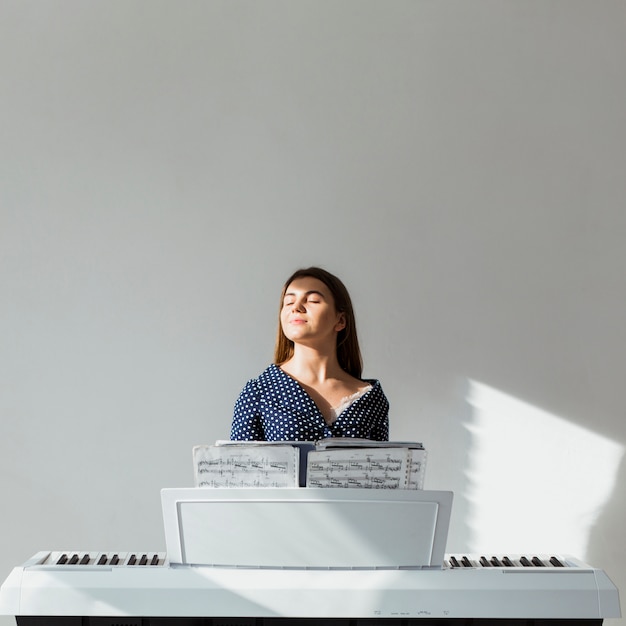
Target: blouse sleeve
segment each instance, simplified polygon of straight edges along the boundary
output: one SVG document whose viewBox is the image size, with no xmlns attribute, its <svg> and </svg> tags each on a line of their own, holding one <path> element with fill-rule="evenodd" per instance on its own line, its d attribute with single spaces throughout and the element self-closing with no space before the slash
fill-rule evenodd
<svg viewBox="0 0 626 626">
<path fill-rule="evenodd" d="M 389 441 L 389 423 L 388 414 L 386 414 L 382 420 L 378 423 L 372 432 L 371 439 L 377 441 Z"/>
<path fill-rule="evenodd" d="M 259 407 L 260 405 L 260 393 L 254 381 L 249 381 L 242 390 L 235 404 L 230 437 L 231 440 L 251 441 L 261 441 L 265 440 Z"/>
<path fill-rule="evenodd" d="M 377 441 L 389 441 L 389 402 L 381 389 L 380 416 L 375 425 L 370 436 L 371 439 Z"/>
</svg>

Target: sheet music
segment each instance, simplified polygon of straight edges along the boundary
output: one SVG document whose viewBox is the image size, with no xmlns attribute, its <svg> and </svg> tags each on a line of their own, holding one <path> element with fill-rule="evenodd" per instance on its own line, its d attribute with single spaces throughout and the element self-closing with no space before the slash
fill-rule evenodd
<svg viewBox="0 0 626 626">
<path fill-rule="evenodd" d="M 372 447 L 364 447 L 365 440 L 359 441 L 356 448 L 349 448 L 347 440 L 333 443 L 318 442 L 316 450 L 311 442 L 219 442 L 215 445 L 194 446 L 193 454 L 196 487 L 228 488 L 293 487 L 333 487 L 373 489 L 423 489 L 426 464 L 426 452 L 421 445 L 408 442 L 374 442 Z"/>
<path fill-rule="evenodd" d="M 259 446 L 250 445 L 244 446 L 210 446 L 206 445 L 193 447 L 193 457 L 195 473 L 195 482 L 197 487 L 229 488 L 264 487 L 298 487 L 299 448 L 289 445 Z"/>
<path fill-rule="evenodd" d="M 410 466 L 408 478 L 408 489 L 423 489 L 427 456 L 427 452 L 423 449 L 413 449 L 410 451 L 411 455 Z"/>
<path fill-rule="evenodd" d="M 411 463 L 413 453 L 423 451 L 406 448 L 376 448 L 364 449 L 337 448 L 310 452 L 308 456 L 307 487 L 344 487 L 374 489 L 396 489 L 409 488 Z M 419 470 L 416 470 L 415 486 L 418 482 Z"/>
</svg>

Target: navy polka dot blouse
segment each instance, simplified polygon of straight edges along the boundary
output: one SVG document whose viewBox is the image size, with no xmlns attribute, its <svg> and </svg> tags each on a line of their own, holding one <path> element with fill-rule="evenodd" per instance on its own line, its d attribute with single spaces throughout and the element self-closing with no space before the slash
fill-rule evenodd
<svg viewBox="0 0 626 626">
<path fill-rule="evenodd" d="M 328 425 L 314 401 L 298 382 L 273 364 L 268 367 L 258 378 L 250 380 L 241 392 L 235 404 L 230 440 L 257 441 L 315 441 L 330 437 L 355 437 L 381 441 L 388 441 L 388 418 L 389 404 L 378 380 L 364 380 L 373 386 L 340 413 L 332 424 Z"/>
</svg>

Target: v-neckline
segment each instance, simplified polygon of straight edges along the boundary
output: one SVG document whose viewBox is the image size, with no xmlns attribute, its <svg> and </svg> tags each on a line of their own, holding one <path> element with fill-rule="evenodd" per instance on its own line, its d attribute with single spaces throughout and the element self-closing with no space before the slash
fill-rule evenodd
<svg viewBox="0 0 626 626">
<path fill-rule="evenodd" d="M 373 389 L 373 383 L 366 381 L 362 381 L 368 384 L 370 388 L 366 390 L 357 398 L 343 410 L 329 423 L 326 419 L 323 413 L 313 398 L 300 382 L 292 376 L 286 372 L 277 364 L 272 364 L 272 367 L 276 368 L 279 372 L 297 386 L 298 388 L 314 408 L 326 427 L 331 428 L 336 423 L 346 410 L 347 410 Z M 337 407 L 331 407 L 332 411 Z M 354 393 L 359 393 L 358 391 Z"/>
</svg>

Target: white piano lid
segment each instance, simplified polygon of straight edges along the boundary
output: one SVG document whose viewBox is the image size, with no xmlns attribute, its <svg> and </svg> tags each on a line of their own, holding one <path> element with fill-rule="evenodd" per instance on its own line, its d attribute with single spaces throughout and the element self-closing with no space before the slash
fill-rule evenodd
<svg viewBox="0 0 626 626">
<path fill-rule="evenodd" d="M 180 489 L 163 489 L 161 493 L 167 553 L 171 563 L 233 567 L 274 568 L 335 568 L 356 569 L 438 568 L 443 565 L 453 494 L 447 491 L 289 488 L 238 489 L 184 488 Z"/>
</svg>

